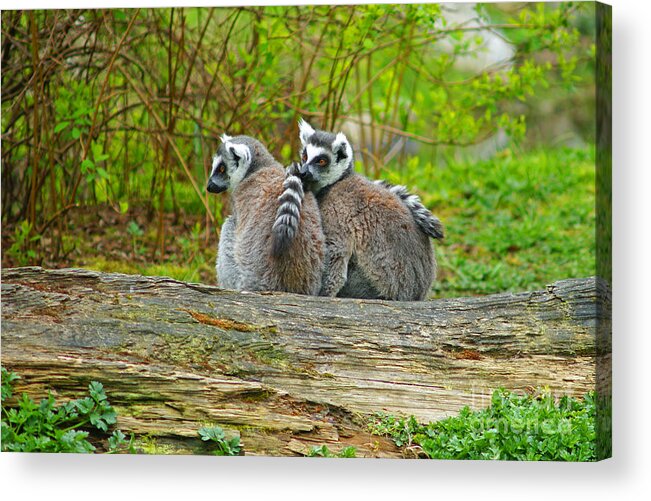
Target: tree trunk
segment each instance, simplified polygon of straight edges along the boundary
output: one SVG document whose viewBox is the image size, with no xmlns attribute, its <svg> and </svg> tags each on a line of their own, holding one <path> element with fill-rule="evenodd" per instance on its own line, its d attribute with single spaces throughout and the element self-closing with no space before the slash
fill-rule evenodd
<svg viewBox="0 0 651 501">
<path fill-rule="evenodd" d="M 218 424 L 231 434 L 240 434 L 245 454 L 286 455 L 303 454 L 313 445 L 326 444 L 333 452 L 352 444 L 361 456 L 399 457 L 401 453 L 389 440 L 368 434 L 365 418 L 374 412 L 413 415 L 420 421 L 436 420 L 456 413 L 464 406 L 486 408 L 492 391 L 499 387 L 522 391 L 547 385 L 554 393 L 580 396 L 596 387 L 597 326 L 609 322 L 610 290 L 596 278 L 563 280 L 540 291 L 410 303 L 313 297 L 279 293 L 245 293 L 164 278 L 102 273 L 78 269 L 56 270 L 22 268 L 2 270 L 2 365 L 22 376 L 16 389 L 40 398 L 51 388 L 60 400 L 79 397 L 92 379 L 102 382 L 118 416 L 118 428 L 133 433 L 154 452 L 183 453 L 206 452 L 196 433 L 201 425 Z M 605 355 L 611 350 L 607 340 L 598 346 Z"/>
</svg>

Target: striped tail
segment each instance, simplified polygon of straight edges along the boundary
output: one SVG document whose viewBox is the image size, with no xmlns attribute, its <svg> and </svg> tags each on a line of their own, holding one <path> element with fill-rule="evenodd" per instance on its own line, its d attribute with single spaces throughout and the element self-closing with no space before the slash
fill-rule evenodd
<svg viewBox="0 0 651 501">
<path fill-rule="evenodd" d="M 443 225 L 440 220 L 429 211 L 422 203 L 417 195 L 410 194 L 407 190 L 405 186 L 398 185 L 394 185 L 382 180 L 378 180 L 374 183 L 387 189 L 392 193 L 399 197 L 403 203 L 410 211 L 415 222 L 422 232 L 434 239 L 442 239 L 444 236 L 444 230 Z"/>
<path fill-rule="evenodd" d="M 284 191 L 278 199 L 280 204 L 277 210 L 275 221 L 272 228 L 272 254 L 277 257 L 286 253 L 298 231 L 300 220 L 300 212 L 304 196 L 304 192 L 302 182 L 298 174 L 299 164 L 293 163 L 288 167 L 286 177 L 283 185 Z"/>
</svg>

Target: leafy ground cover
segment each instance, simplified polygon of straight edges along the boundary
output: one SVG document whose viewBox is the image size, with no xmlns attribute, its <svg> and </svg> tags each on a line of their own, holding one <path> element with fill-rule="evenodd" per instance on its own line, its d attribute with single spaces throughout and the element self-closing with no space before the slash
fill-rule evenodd
<svg viewBox="0 0 651 501">
<path fill-rule="evenodd" d="M 596 460 L 595 397 L 593 391 L 581 399 L 564 396 L 557 400 L 547 391 L 523 395 L 500 389 L 493 392 L 490 407 L 476 412 L 464 407 L 457 416 L 426 424 L 418 423 L 414 417 L 399 417 L 378 413 L 369 418 L 368 427 L 371 434 L 388 436 L 400 447 L 415 452 L 420 457 L 436 459 L 558 460 L 563 461 L 592 461 Z M 101 382 L 90 382 L 87 396 L 58 405 L 51 393 L 38 404 L 24 392 L 19 398 L 14 395 L 14 385 L 19 376 L 2 367 L 2 451 L 27 452 L 66 452 L 81 453 L 104 452 L 147 452 L 135 446 L 133 435 L 129 441 L 121 430 L 115 429 L 109 435 L 109 428 L 114 428 L 117 414 L 110 404 Z M 220 426 L 198 428 L 198 436 L 207 443 L 212 454 L 220 456 L 233 456 L 243 454 L 239 436 L 228 438 Z M 307 457 L 356 458 L 356 448 L 349 445 L 336 454 L 323 445 L 312 447 Z"/>
<path fill-rule="evenodd" d="M 55 452 L 90 453 L 100 449 L 111 453 L 123 450 L 131 450 L 132 440 L 127 442 L 125 434 L 116 428 L 109 436 L 109 430 L 116 422 L 117 415 L 108 400 L 102 384 L 94 381 L 89 384 L 87 396 L 58 405 L 51 393 L 38 403 L 24 393 L 12 403 L 8 402 L 13 397 L 15 380 L 20 379 L 18 375 L 2 367 L 2 418 L 1 423 L 2 451 L 21 452 Z"/>
<path fill-rule="evenodd" d="M 458 416 L 427 424 L 418 423 L 413 417 L 407 418 L 378 414 L 369 422 L 369 430 L 374 434 L 390 436 L 399 447 L 416 448 L 420 455 L 432 459 L 467 459 L 579 461 L 592 461 L 596 460 L 595 407 L 594 392 L 587 393 L 582 400 L 564 396 L 557 400 L 548 392 L 532 395 L 521 395 L 501 389 L 493 392 L 490 408 L 474 412 L 467 407 L 461 410 Z"/>
<path fill-rule="evenodd" d="M 213 450 L 213 454 L 217 456 L 235 456 L 239 454 L 241 450 L 240 440 L 240 436 L 235 436 L 229 439 L 227 438 L 223 429 L 217 425 L 212 427 L 202 427 L 198 429 L 198 434 L 204 442 L 207 442 L 214 446 Z"/>
<path fill-rule="evenodd" d="M 357 451 L 355 447 L 351 446 L 344 447 L 339 453 L 334 453 L 325 445 L 320 446 L 313 446 L 308 453 L 306 457 L 313 457 L 336 458 L 356 458 Z"/>
<path fill-rule="evenodd" d="M 50 392 L 38 404 L 25 392 L 18 398 L 14 393 L 15 382 L 21 378 L 17 374 L 2 367 L 1 450 L 9 452 L 46 452 L 91 453 L 95 452 L 124 453 L 146 452 L 155 448 L 146 446 L 149 437 L 142 437 L 138 448 L 135 444 L 133 433 L 129 440 L 121 430 L 115 428 L 109 435 L 109 428 L 113 428 L 117 421 L 117 413 L 109 402 L 102 383 L 93 381 L 88 386 L 89 395 L 58 405 Z M 234 456 L 239 454 L 242 449 L 239 436 L 227 438 L 223 429 L 218 426 L 198 428 L 198 436 L 207 444 L 212 454 L 219 456 Z"/>
</svg>

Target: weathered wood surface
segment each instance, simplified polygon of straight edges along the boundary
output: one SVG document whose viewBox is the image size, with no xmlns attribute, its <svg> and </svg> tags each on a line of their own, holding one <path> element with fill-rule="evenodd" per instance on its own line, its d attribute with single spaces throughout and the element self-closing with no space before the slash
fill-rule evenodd
<svg viewBox="0 0 651 501">
<path fill-rule="evenodd" d="M 419 420 L 435 420 L 457 412 L 462 406 L 485 407 L 494 388 L 524 389 L 546 385 L 559 394 L 581 395 L 595 387 L 596 326 L 611 319 L 600 318 L 610 301 L 610 291 L 594 278 L 559 281 L 541 291 L 410 303 L 320 298 L 277 293 L 243 293 L 163 278 L 101 273 L 78 269 L 56 270 L 24 268 L 2 270 L 2 364 L 22 375 L 20 390 L 39 396 L 51 387 L 62 399 L 78 396 L 90 380 L 103 381 L 110 400 L 119 411 L 119 426 L 140 436 L 155 437 L 156 451 L 195 452 L 202 450 L 196 434 L 201 425 L 213 423 L 241 436 L 246 454 L 286 455 L 305 452 L 312 445 L 328 444 L 332 451 L 353 444 L 362 456 L 397 456 L 400 452 L 387 440 L 367 434 L 364 415 L 380 411 L 415 415 Z"/>
</svg>

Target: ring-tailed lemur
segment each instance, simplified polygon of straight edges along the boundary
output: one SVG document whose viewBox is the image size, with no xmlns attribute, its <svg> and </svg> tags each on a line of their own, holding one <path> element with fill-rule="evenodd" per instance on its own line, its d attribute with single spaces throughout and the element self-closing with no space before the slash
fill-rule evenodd
<svg viewBox="0 0 651 501">
<path fill-rule="evenodd" d="M 299 124 L 301 142 L 303 146 L 300 174 L 305 187 L 317 195 L 326 242 L 326 258 L 321 295 L 378 298 L 393 300 L 421 300 L 427 296 L 436 273 L 436 262 L 429 237 L 443 238 L 443 227 L 439 220 L 423 207 L 417 197 L 413 198 L 401 187 L 392 187 L 374 183 L 353 171 L 353 149 L 344 134 L 315 130 L 302 119 Z"/>
<path fill-rule="evenodd" d="M 233 214 L 224 223 L 220 237 L 217 262 L 218 285 L 241 290 L 271 290 L 316 295 L 320 289 L 323 270 L 324 242 L 318 207 L 313 194 L 294 189 L 299 180 L 286 179 L 285 170 L 258 140 L 247 136 L 231 137 L 223 134 L 222 143 L 213 159 L 213 166 L 207 189 L 212 194 L 230 190 Z M 289 214 L 279 223 L 276 219 L 285 215 L 286 210 Z"/>
</svg>

